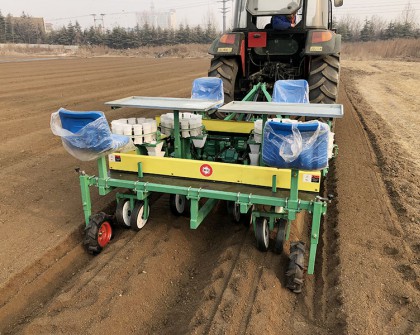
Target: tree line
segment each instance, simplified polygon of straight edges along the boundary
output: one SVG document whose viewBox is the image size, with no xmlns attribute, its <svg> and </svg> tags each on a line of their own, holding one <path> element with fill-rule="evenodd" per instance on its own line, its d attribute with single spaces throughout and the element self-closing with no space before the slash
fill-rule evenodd
<svg viewBox="0 0 420 335">
<path fill-rule="evenodd" d="M 373 16 L 370 20 L 366 19 L 361 26 L 360 21 L 359 21 L 349 17 L 337 22 L 335 26 L 337 33 L 341 34 L 343 42 L 365 41 L 386 40 L 400 38 L 420 38 L 420 31 L 415 23 L 411 22 L 406 22 L 392 21 L 387 23 L 378 17 Z"/>
<path fill-rule="evenodd" d="M 32 20 L 30 16 L 24 13 L 17 19 L 12 18 L 10 14 L 5 17 L 0 13 L 0 43 L 23 43 L 46 44 L 74 45 L 97 46 L 107 46 L 114 49 L 123 49 L 136 48 L 144 46 L 154 46 L 184 44 L 198 43 L 207 44 L 212 42 L 219 35 L 213 23 L 209 20 L 204 28 L 199 25 L 192 27 L 182 24 L 176 29 L 164 29 L 146 24 L 128 29 L 120 27 L 115 27 L 111 30 L 102 30 L 101 28 L 91 27 L 84 30 L 76 20 L 75 24 L 70 22 L 67 26 L 63 26 L 59 29 L 46 33 Z"/>
<path fill-rule="evenodd" d="M 203 28 L 200 24 L 192 28 L 188 25 L 181 25 L 176 29 L 164 29 L 146 24 L 128 29 L 120 27 L 115 27 L 111 30 L 104 30 L 93 27 L 84 30 L 77 21 L 47 33 L 28 15 L 24 13 L 17 19 L 9 15 L 3 16 L 0 10 L 0 43 L 28 43 L 37 44 L 41 43 L 67 45 L 107 46 L 114 49 L 121 49 L 136 48 L 144 46 L 154 46 L 199 43 L 206 44 L 210 43 L 220 34 L 210 19 Z M 387 22 L 376 16 L 364 20 L 364 22 L 349 16 L 334 21 L 334 26 L 338 33 L 342 35 L 342 41 L 364 41 L 383 40 L 399 38 L 420 38 L 420 32 L 416 23 L 415 13 L 408 2 L 399 20 Z"/>
<path fill-rule="evenodd" d="M 351 16 L 347 16 L 335 22 L 335 27 L 338 33 L 342 35 L 342 41 L 365 41 L 386 40 L 400 38 L 414 38 L 416 39 L 420 37 L 420 31 L 417 24 L 416 12 L 409 1 L 401 13 L 400 17 L 397 19 L 389 22 L 382 19 L 378 16 L 372 16 L 370 19 L 366 18 L 363 22 Z"/>
</svg>

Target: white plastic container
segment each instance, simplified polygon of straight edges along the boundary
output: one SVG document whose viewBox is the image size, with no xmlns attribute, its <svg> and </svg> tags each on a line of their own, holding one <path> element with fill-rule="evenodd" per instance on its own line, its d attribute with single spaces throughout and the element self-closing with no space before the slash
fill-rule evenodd
<svg viewBox="0 0 420 335">
<path fill-rule="evenodd" d="M 137 125 L 133 125 L 134 140 L 134 144 L 143 144 L 143 126 L 140 124 L 135 124 Z"/>
<path fill-rule="evenodd" d="M 166 114 L 162 114 L 160 120 L 161 133 L 165 135 L 170 135 L 169 120 Z"/>
<path fill-rule="evenodd" d="M 202 131 L 201 127 L 202 125 L 202 120 L 201 115 L 192 115 L 192 117 L 187 121 L 189 121 L 190 135 L 193 136 L 197 136 L 201 135 Z"/>
<path fill-rule="evenodd" d="M 130 136 L 132 136 L 133 135 L 132 130 L 132 125 L 130 124 L 124 124 L 123 127 L 123 135 Z"/>
<path fill-rule="evenodd" d="M 207 137 L 207 135 L 206 135 L 202 138 L 204 139 L 194 139 L 192 140 L 193 142 L 194 147 L 199 148 L 203 148 L 205 144 Z"/>
<path fill-rule="evenodd" d="M 153 147 L 153 146 L 146 147 L 147 151 L 148 151 L 148 155 L 153 156 L 159 156 L 163 146 L 163 142 L 159 142 L 161 143 L 157 143 L 156 146 Z M 165 153 L 164 150 L 163 153 Z"/>
<path fill-rule="evenodd" d="M 153 132 L 152 137 L 152 141 L 156 141 L 157 131 L 157 123 L 155 119 L 153 119 L 148 123 L 151 123 L 152 126 L 151 129 L 152 134 Z"/>
<path fill-rule="evenodd" d="M 128 119 L 124 118 L 116 120 L 115 121 L 122 124 L 127 124 L 128 123 Z"/>
<path fill-rule="evenodd" d="M 262 135 L 262 120 L 260 119 L 255 121 L 254 122 L 254 141 L 258 143 L 261 143 Z"/>
<path fill-rule="evenodd" d="M 258 163 L 259 156 L 259 153 L 254 154 L 252 153 L 249 154 L 250 161 L 250 165 L 256 166 L 260 165 Z"/>
<path fill-rule="evenodd" d="M 148 143 L 152 142 L 152 124 L 147 122 L 142 124 L 143 128 L 143 130 L 144 138 L 143 136 L 144 143 Z"/>
<path fill-rule="evenodd" d="M 128 118 L 128 120 L 127 118 L 128 124 L 135 125 L 133 124 L 137 124 L 137 119 L 135 118 Z"/>
<path fill-rule="evenodd" d="M 182 133 L 182 137 L 185 138 L 190 137 L 189 126 L 189 120 L 187 119 L 182 119 L 181 121 L 180 119 L 180 124 Z"/>
<path fill-rule="evenodd" d="M 260 144 L 249 144 L 250 150 L 252 154 L 258 154 L 260 151 Z"/>
<path fill-rule="evenodd" d="M 124 125 L 121 123 L 117 122 L 115 122 L 119 120 L 116 120 L 111 122 L 111 129 L 113 134 L 123 135 L 124 133 Z"/>
</svg>

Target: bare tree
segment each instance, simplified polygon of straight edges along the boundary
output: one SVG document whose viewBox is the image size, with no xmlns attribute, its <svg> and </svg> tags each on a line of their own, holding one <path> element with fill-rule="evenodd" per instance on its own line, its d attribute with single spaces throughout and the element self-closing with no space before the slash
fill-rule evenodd
<svg viewBox="0 0 420 335">
<path fill-rule="evenodd" d="M 416 14 L 416 10 L 412 6 L 410 1 L 408 1 L 401 14 L 400 19 L 400 20 L 403 24 L 412 26 L 412 27 L 416 26 L 417 18 Z"/>
<path fill-rule="evenodd" d="M 379 16 L 375 15 L 373 15 L 370 20 L 373 31 L 375 38 L 379 38 L 381 34 L 381 32 L 385 30 L 386 29 L 388 24 L 386 20 L 385 20 Z"/>
</svg>

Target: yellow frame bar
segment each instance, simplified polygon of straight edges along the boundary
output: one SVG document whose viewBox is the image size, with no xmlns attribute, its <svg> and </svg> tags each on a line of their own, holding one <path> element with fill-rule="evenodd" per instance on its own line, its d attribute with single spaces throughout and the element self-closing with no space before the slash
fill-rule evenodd
<svg viewBox="0 0 420 335">
<path fill-rule="evenodd" d="M 207 131 L 224 132 L 243 134 L 249 134 L 254 128 L 254 122 L 238 121 L 232 121 L 214 120 L 204 119 L 203 123 Z"/>
<path fill-rule="evenodd" d="M 226 132 L 240 134 L 249 134 L 254 128 L 254 123 L 247 121 L 229 121 L 219 120 L 203 119 L 202 122 L 205 127 L 207 131 L 218 132 Z M 160 116 L 154 117 L 159 125 L 160 123 Z"/>
<path fill-rule="evenodd" d="M 138 172 L 138 164 L 142 163 L 142 173 L 204 180 L 209 181 L 216 181 L 268 187 L 273 187 L 273 176 L 276 176 L 276 188 L 290 189 L 291 177 L 291 170 L 287 169 L 280 169 L 269 167 L 254 166 L 205 161 L 192 160 L 164 157 L 160 157 L 122 153 L 109 155 L 109 166 L 111 170 L 125 171 L 130 172 Z M 321 171 L 300 171 L 298 187 L 299 191 L 319 192 L 320 187 Z"/>
</svg>

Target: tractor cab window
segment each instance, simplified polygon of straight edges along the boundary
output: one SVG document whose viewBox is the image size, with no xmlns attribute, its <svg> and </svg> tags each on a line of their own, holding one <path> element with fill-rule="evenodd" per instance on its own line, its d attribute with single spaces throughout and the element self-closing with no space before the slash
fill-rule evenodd
<svg viewBox="0 0 420 335">
<path fill-rule="evenodd" d="M 252 14 L 253 22 L 257 28 L 262 29 L 269 23 L 272 16 L 277 15 L 285 15 L 298 12 L 298 17 L 301 17 L 303 2 L 303 0 L 236 0 L 234 15 L 234 28 L 248 28 L 247 16 Z"/>
<path fill-rule="evenodd" d="M 306 26 L 310 28 L 315 28 L 328 29 L 329 7 L 329 0 L 318 0 L 314 1 L 308 1 L 307 3 L 306 22 Z"/>
<path fill-rule="evenodd" d="M 247 10 L 250 14 L 254 16 L 275 15 L 280 15 L 284 14 L 285 15 L 294 13 L 300 8 L 302 4 L 302 0 L 248 0 L 247 5 Z"/>
</svg>

